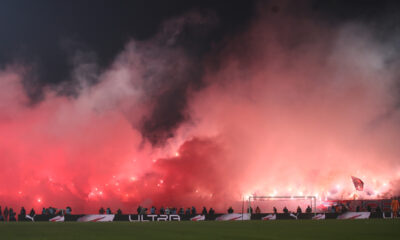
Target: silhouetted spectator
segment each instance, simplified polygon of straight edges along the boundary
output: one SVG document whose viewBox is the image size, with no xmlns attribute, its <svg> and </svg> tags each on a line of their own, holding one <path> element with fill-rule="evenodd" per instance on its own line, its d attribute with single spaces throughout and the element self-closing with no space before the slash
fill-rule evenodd
<svg viewBox="0 0 400 240">
<path fill-rule="evenodd" d="M 66 215 L 70 215 L 72 212 L 72 208 L 68 206 L 66 208 L 66 212 L 65 210 Z"/>
<path fill-rule="evenodd" d="M 234 211 L 232 207 L 230 206 L 227 211 L 229 214 L 233 213 Z"/>
<path fill-rule="evenodd" d="M 297 214 L 301 214 L 302 212 L 302 210 L 300 206 L 298 206 L 297 211 L 296 209 Z"/>
<path fill-rule="evenodd" d="M 210 208 L 209 211 L 209 215 L 213 216 L 215 213 L 214 209 L 212 208 Z"/>
<path fill-rule="evenodd" d="M 333 205 L 331 208 L 331 213 L 335 213 L 336 211 L 336 206 Z"/>
<path fill-rule="evenodd" d="M 8 221 L 9 211 L 7 207 L 7 205 L 4 210 L 4 220 L 7 221 Z"/>
<path fill-rule="evenodd" d="M 251 207 L 247 209 L 247 213 L 248 213 L 252 214 L 253 212 L 253 211 L 252 207 Z"/>
<path fill-rule="evenodd" d="M 183 216 L 184 214 L 184 209 L 181 207 L 179 210 L 179 215 Z"/>
<path fill-rule="evenodd" d="M 166 207 L 165 212 L 166 215 L 169 215 L 170 213 L 170 208 L 168 207 Z"/>
<path fill-rule="evenodd" d="M 261 214 L 261 210 L 260 210 L 259 206 L 257 206 L 255 212 L 257 214 Z"/>
<path fill-rule="evenodd" d="M 375 210 L 377 212 L 375 213 L 382 214 L 382 211 L 379 205 L 378 205 Z"/>
<path fill-rule="evenodd" d="M 51 216 L 55 214 L 55 209 L 54 208 L 50 206 L 48 209 L 49 213 L 50 216 L 51 214 Z"/>
<path fill-rule="evenodd" d="M 107 208 L 106 210 L 106 214 L 112 214 L 112 212 L 110 208 Z"/>
<path fill-rule="evenodd" d="M 16 221 L 15 215 L 17 214 L 13 211 L 13 208 L 10 208 L 9 211 L 9 221 L 11 222 L 12 221 Z"/>
<path fill-rule="evenodd" d="M 289 212 L 286 206 L 283 208 L 283 212 L 286 214 Z"/>
<path fill-rule="evenodd" d="M 273 207 L 273 210 L 274 214 L 277 214 L 277 208 L 275 207 Z"/>
<path fill-rule="evenodd" d="M 42 215 L 46 215 L 47 211 L 45 208 L 42 208 Z"/>
<path fill-rule="evenodd" d="M 1 205 L 0 208 L 0 221 L 4 221 L 4 216 L 3 218 L 2 212 Z"/>
<path fill-rule="evenodd" d="M 360 206 L 357 206 L 356 208 L 356 212 L 360 212 Z"/>
<path fill-rule="evenodd" d="M 205 206 L 204 206 L 202 211 L 202 215 L 207 215 L 207 210 Z"/>
<path fill-rule="evenodd" d="M 192 215 L 196 215 L 197 211 L 196 213 L 196 208 L 193 206 L 192 205 L 192 210 L 191 211 Z"/>
<path fill-rule="evenodd" d="M 19 220 L 24 220 L 26 215 L 26 211 L 24 207 L 21 207 L 20 213 Z"/>
<path fill-rule="evenodd" d="M 33 218 L 36 214 L 35 215 L 35 210 L 32 208 L 29 215 Z"/>
<path fill-rule="evenodd" d="M 188 209 L 187 207 L 185 214 L 186 216 L 190 216 L 190 212 L 191 212 L 189 207 Z"/>
<path fill-rule="evenodd" d="M 306 209 L 306 213 L 309 213 L 307 214 L 312 213 L 312 210 L 310 206 L 308 205 Z"/>
<path fill-rule="evenodd" d="M 122 212 L 121 209 L 118 209 L 116 214 L 120 216 L 121 214 L 122 216 Z"/>
<path fill-rule="evenodd" d="M 341 213 L 344 213 L 348 211 L 348 209 L 346 205 L 342 204 L 341 205 Z"/>
<path fill-rule="evenodd" d="M 99 210 L 99 214 L 104 214 L 105 212 L 104 208 L 102 206 Z"/>
<path fill-rule="evenodd" d="M 160 208 L 160 214 L 165 214 L 165 210 L 163 206 Z"/>
<path fill-rule="evenodd" d="M 137 209 L 137 213 L 140 215 L 142 211 L 142 207 L 139 205 Z"/>
</svg>

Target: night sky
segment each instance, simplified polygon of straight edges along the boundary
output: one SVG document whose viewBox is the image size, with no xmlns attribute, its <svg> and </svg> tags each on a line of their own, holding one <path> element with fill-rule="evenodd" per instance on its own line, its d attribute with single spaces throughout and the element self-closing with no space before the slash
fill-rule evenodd
<svg viewBox="0 0 400 240">
<path fill-rule="evenodd" d="M 184 13 L 191 10 L 206 11 L 213 11 L 218 16 L 218 26 L 207 37 L 200 39 L 189 39 L 196 42 L 198 48 L 202 48 L 202 53 L 208 50 L 212 43 L 216 43 L 226 36 L 242 30 L 254 15 L 256 10 L 257 1 L 179 1 L 175 0 L 167 1 L 107 1 L 103 0 L 95 1 L 53 1 L 49 0 L 27 1 L 20 0 L 14 1 L 4 1 L 0 2 L 0 66 L 15 61 L 33 64 L 39 82 L 43 84 L 67 81 L 70 68 L 68 58 L 74 50 L 92 51 L 96 55 L 96 59 L 101 67 L 106 67 L 123 48 L 130 39 L 143 40 L 150 38 L 155 34 L 164 20 Z M 315 15 L 328 22 L 335 23 L 352 20 L 356 20 L 374 24 L 380 21 L 398 21 L 400 17 L 396 16 L 399 6 L 398 1 L 298 1 L 289 2 L 295 9 L 298 2 L 307 2 L 311 5 Z M 279 11 L 279 8 L 271 7 L 271 11 Z"/>
<path fill-rule="evenodd" d="M 177 1 L 103 1 L 2 0 L 0 7 L 0 164 L 5 167 L 0 175 L 0 206 L 13 201 L 27 206 L 58 205 L 69 204 L 83 212 L 93 211 L 101 204 L 117 207 L 129 207 L 135 204 L 167 204 L 177 206 L 206 203 L 224 209 L 231 203 L 253 194 L 319 195 L 319 201 L 348 197 L 364 199 L 389 197 L 400 194 L 399 132 L 400 114 L 400 1 L 311 1 Z M 365 190 L 361 193 L 354 190 L 351 175 L 365 181 Z"/>
</svg>

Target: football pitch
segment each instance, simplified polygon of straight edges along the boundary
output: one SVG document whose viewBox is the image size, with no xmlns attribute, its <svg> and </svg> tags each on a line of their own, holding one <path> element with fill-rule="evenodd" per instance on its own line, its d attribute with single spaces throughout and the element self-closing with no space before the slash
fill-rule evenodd
<svg viewBox="0 0 400 240">
<path fill-rule="evenodd" d="M 371 239 L 400 239 L 400 220 L 368 219 L 370 220 L 324 220 L 320 221 L 304 220 L 250 221 L 215 222 L 216 221 L 196 222 L 137 222 L 79 223 L 75 222 L 53 223 L 46 222 L 0 223 L 0 239 L 9 240 L 30 240 L 28 239 L 53 240 L 61 239 L 70 240 L 74 239 L 95 240 L 108 239 L 112 240 L 125 239 L 198 239 L 204 240 L 209 239 L 284 239 L 319 239 L 349 239 L 353 240 L 358 239 L 366 240 Z"/>
</svg>

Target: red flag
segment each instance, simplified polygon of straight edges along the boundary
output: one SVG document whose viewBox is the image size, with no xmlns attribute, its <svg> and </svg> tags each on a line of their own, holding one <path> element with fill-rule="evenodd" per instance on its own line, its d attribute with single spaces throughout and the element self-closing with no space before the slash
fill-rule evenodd
<svg viewBox="0 0 400 240">
<path fill-rule="evenodd" d="M 360 179 L 356 177 L 352 176 L 351 176 L 353 183 L 357 191 L 363 191 L 364 182 Z"/>
</svg>

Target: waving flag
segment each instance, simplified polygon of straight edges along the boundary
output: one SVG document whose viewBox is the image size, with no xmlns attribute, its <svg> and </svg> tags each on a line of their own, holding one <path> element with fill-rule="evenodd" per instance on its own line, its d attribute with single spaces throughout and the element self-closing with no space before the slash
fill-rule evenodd
<svg viewBox="0 0 400 240">
<path fill-rule="evenodd" d="M 353 183 L 357 191 L 363 191 L 364 182 L 360 179 L 356 177 L 352 176 L 351 176 Z"/>
</svg>

